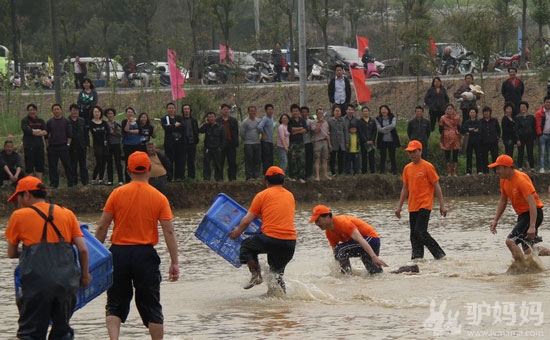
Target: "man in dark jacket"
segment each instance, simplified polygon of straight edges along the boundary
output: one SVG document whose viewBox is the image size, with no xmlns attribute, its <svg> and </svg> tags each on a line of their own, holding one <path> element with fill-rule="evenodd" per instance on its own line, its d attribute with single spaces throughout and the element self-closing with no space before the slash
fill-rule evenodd
<svg viewBox="0 0 550 340">
<path fill-rule="evenodd" d="M 513 119 L 519 112 L 519 103 L 522 101 L 522 97 L 524 93 L 524 84 L 517 76 L 517 70 L 514 66 L 508 69 L 509 78 L 502 83 L 501 92 L 505 102 L 510 102 L 514 104 L 512 115 Z"/>
<path fill-rule="evenodd" d="M 237 149 L 239 145 L 239 129 L 237 120 L 230 116 L 230 106 L 225 103 L 221 105 L 221 117 L 217 117 L 217 123 L 224 128 L 225 134 L 226 142 L 222 151 L 221 163 L 222 171 L 224 167 L 225 159 L 227 159 L 228 167 L 228 181 L 234 181 L 237 177 L 237 166 L 236 159 Z"/>
<path fill-rule="evenodd" d="M 183 158 L 183 121 L 182 116 L 176 114 L 176 107 L 174 103 L 171 102 L 166 105 L 166 115 L 161 120 L 161 125 L 165 133 L 164 138 L 164 150 L 171 163 L 171 167 L 174 167 L 173 176 L 169 179 L 177 181 L 184 179 L 184 168 L 182 168 Z M 172 173 L 172 168 L 170 170 Z"/>
<path fill-rule="evenodd" d="M 362 118 L 357 121 L 358 131 L 359 136 L 361 145 L 360 150 L 361 150 L 362 164 L 362 173 L 365 174 L 367 173 L 367 169 L 370 169 L 370 173 L 375 173 L 375 142 L 377 134 L 377 130 L 376 123 L 375 119 L 370 117 L 370 110 L 367 106 L 363 106 L 361 110 L 362 110 Z"/>
<path fill-rule="evenodd" d="M 481 120 L 481 151 L 482 171 L 485 173 L 489 173 L 488 162 L 488 156 L 490 152 L 492 160 L 494 163 L 498 156 L 498 142 L 500 139 L 501 133 L 500 124 L 496 118 L 491 117 L 492 112 L 492 108 L 485 106 L 482 111 L 483 113 L 483 118 Z"/>
<path fill-rule="evenodd" d="M 185 170 L 187 167 L 187 177 L 195 180 L 195 169 L 196 147 L 199 141 L 199 134 L 198 123 L 196 119 L 192 117 L 192 107 L 188 104 L 183 104 L 182 108 L 183 120 L 183 151 L 184 149 L 183 158 L 183 171 L 185 175 Z"/>
<path fill-rule="evenodd" d="M 349 81 L 344 75 L 344 70 L 342 65 L 335 65 L 335 77 L 329 82 L 328 89 L 328 94 L 329 100 L 332 105 L 337 104 L 341 106 L 343 113 L 345 109 L 345 105 L 351 101 L 351 86 Z"/>
<path fill-rule="evenodd" d="M 431 131 L 430 121 L 424 118 L 423 117 L 423 109 L 420 105 L 415 108 L 415 118 L 409 121 L 407 127 L 407 134 L 410 140 L 417 140 L 421 142 L 423 147 L 422 150 L 422 159 L 427 160 L 428 156 L 428 142 Z"/>
<path fill-rule="evenodd" d="M 18 182 L 24 175 L 22 168 L 22 164 L 20 155 L 14 150 L 14 146 L 13 141 L 7 139 L 4 143 L 4 149 L 0 154 L 0 188 L 2 185 L 4 180 L 8 181 L 15 187 Z"/>
<path fill-rule="evenodd" d="M 211 169 L 210 165 L 213 160 L 214 164 L 214 177 L 217 182 L 223 181 L 222 152 L 226 143 L 225 130 L 223 127 L 216 122 L 216 116 L 214 112 L 209 112 L 208 111 L 205 124 L 204 122 L 199 129 L 199 133 L 204 133 L 205 135 L 204 141 L 203 162 L 203 177 L 205 181 L 209 181 L 211 176 Z"/>
<path fill-rule="evenodd" d="M 79 116 L 80 111 L 78 104 L 71 104 L 70 109 L 70 115 L 69 120 L 71 124 L 73 138 L 69 150 L 71 169 L 73 171 L 72 178 L 74 182 L 73 185 L 76 185 L 78 180 L 78 169 L 80 169 L 80 174 L 82 185 L 89 185 L 89 176 L 87 168 L 87 149 L 89 146 L 89 138 L 87 125 L 85 119 Z"/>
<path fill-rule="evenodd" d="M 27 113 L 28 115 L 21 120 L 21 128 L 23 132 L 24 157 L 25 169 L 26 174 L 35 176 L 40 179 L 42 179 L 45 161 L 44 142 L 44 137 L 47 136 L 46 125 L 45 121 L 37 116 L 37 106 L 32 103 L 27 105 Z"/>
</svg>

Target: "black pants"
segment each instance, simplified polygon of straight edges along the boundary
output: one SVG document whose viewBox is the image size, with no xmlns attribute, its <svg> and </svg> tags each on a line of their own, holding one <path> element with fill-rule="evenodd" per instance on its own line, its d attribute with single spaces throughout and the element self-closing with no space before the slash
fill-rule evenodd
<svg viewBox="0 0 550 340">
<path fill-rule="evenodd" d="M 361 170 L 362 170 L 362 174 L 366 174 L 368 169 L 371 173 L 375 173 L 375 153 L 373 148 L 370 152 L 368 149 L 366 143 L 361 149 L 361 161 L 362 165 Z"/>
<path fill-rule="evenodd" d="M 441 118 L 444 113 L 444 111 L 434 111 L 430 110 L 429 112 L 430 120 L 430 125 L 432 133 L 434 130 L 435 132 L 435 128 L 438 123 L 439 119 Z"/>
<path fill-rule="evenodd" d="M 470 143 L 469 141 L 466 151 L 466 173 L 468 174 L 472 174 L 472 162 L 473 154 L 475 154 L 476 162 L 476 167 L 477 173 L 483 172 L 481 157 L 481 147 L 479 143 Z"/>
<path fill-rule="evenodd" d="M 187 168 L 187 177 L 190 178 L 195 179 L 196 175 L 195 161 L 196 155 L 196 144 L 192 143 L 185 143 L 183 146 L 183 152 L 184 150 L 183 157 L 182 170 L 184 175 Z"/>
<path fill-rule="evenodd" d="M 80 175 L 81 181 L 83 185 L 89 185 L 89 176 L 86 161 L 87 163 L 87 148 L 85 147 L 75 146 L 71 145 L 69 152 L 70 152 L 70 158 L 72 173 L 73 171 L 72 177 L 74 180 L 74 185 L 76 185 L 78 181 L 78 171 L 80 171 Z"/>
<path fill-rule="evenodd" d="M 239 261 L 244 264 L 251 260 L 258 260 L 258 254 L 266 253 L 269 266 L 272 273 L 283 274 L 287 264 L 288 264 L 293 257 L 296 244 L 296 240 L 283 240 L 270 237 L 263 234 L 257 234 L 246 239 L 241 243 L 240 254 Z"/>
<path fill-rule="evenodd" d="M 98 146 L 94 144 L 94 151 L 95 163 L 96 163 L 94 167 L 92 179 L 95 180 L 97 176 L 98 181 L 99 180 L 103 180 L 105 171 L 105 168 L 107 156 L 107 147 L 103 145 Z"/>
<path fill-rule="evenodd" d="M 274 148 L 273 143 L 262 141 L 261 142 L 261 155 L 263 168 L 263 172 L 261 173 L 265 174 L 265 173 L 269 167 L 273 165 L 274 161 Z"/>
<path fill-rule="evenodd" d="M 73 177 L 73 172 L 70 164 L 70 160 L 69 147 L 66 145 L 48 145 L 48 162 L 49 170 L 50 186 L 56 189 L 59 185 L 59 178 L 58 169 L 57 169 L 59 160 L 61 160 L 62 165 L 64 169 L 68 184 L 69 187 L 74 186 L 76 181 Z"/>
<path fill-rule="evenodd" d="M 391 170 L 392 174 L 397 174 L 396 159 L 395 153 L 396 149 L 396 148 L 393 142 L 383 142 L 379 144 L 380 156 L 380 173 L 383 174 L 386 172 L 386 154 L 388 154 L 390 159 Z"/>
<path fill-rule="evenodd" d="M 107 157 L 107 174 L 109 182 L 114 182 L 114 176 L 113 161 L 116 168 L 119 182 L 124 182 L 121 159 L 122 161 L 122 153 L 120 144 L 109 144 L 109 153 Z"/>
<path fill-rule="evenodd" d="M 340 150 L 338 151 L 331 151 L 330 155 L 329 164 L 332 175 L 341 174 L 344 172 L 345 155 L 345 151 Z M 338 166 L 337 168 L 338 170 L 336 173 L 336 162 Z"/>
<path fill-rule="evenodd" d="M 172 177 L 176 180 L 180 180 L 184 178 L 184 168 L 185 170 L 184 163 L 184 153 L 183 144 L 182 140 L 171 140 L 164 144 L 164 150 L 166 155 L 171 162 L 173 168 L 171 172 L 175 175 Z"/>
<path fill-rule="evenodd" d="M 232 145 L 228 143 L 225 146 L 221 155 L 221 167 L 223 171 L 225 163 L 226 158 L 227 160 L 228 167 L 227 171 L 228 179 L 230 181 L 236 180 L 237 174 L 236 152 L 236 148 Z M 223 176 L 222 179 L 223 181 Z"/>
<path fill-rule="evenodd" d="M 305 149 L 305 175 L 306 179 L 312 176 L 313 172 L 314 157 L 313 152 L 313 143 L 304 143 Z"/>
<path fill-rule="evenodd" d="M 518 147 L 518 162 L 517 167 L 519 168 L 523 168 L 524 154 L 526 148 L 527 151 L 527 157 L 530 168 L 533 169 L 534 167 L 534 155 L 533 151 L 534 145 L 534 141 L 533 137 L 530 137 L 520 136 L 520 141 L 521 145 L 519 146 Z"/>
<path fill-rule="evenodd" d="M 423 258 L 424 256 L 424 246 L 426 246 L 436 260 L 445 256 L 446 254 L 435 240 L 430 235 L 427 230 L 431 211 L 426 209 L 421 209 L 418 211 L 409 213 L 410 221 L 410 238 L 412 250 L 412 259 Z"/>
<path fill-rule="evenodd" d="M 488 163 L 489 165 L 488 159 L 489 153 L 491 154 L 492 162 L 496 161 L 496 160 L 498 156 L 498 142 L 494 142 L 496 143 L 482 143 L 481 146 L 481 157 L 483 173 L 489 173 L 489 172 Z"/>
<path fill-rule="evenodd" d="M 214 162 L 214 177 L 216 181 L 223 181 L 222 155 L 221 149 L 211 149 L 205 148 L 203 155 L 203 176 L 204 180 L 210 180 L 211 176 L 211 163 Z"/>
<path fill-rule="evenodd" d="M 258 144 L 244 144 L 244 148 L 245 174 L 246 180 L 252 179 L 256 179 L 260 177 L 259 171 L 260 171 L 261 146 L 258 142 Z"/>
</svg>

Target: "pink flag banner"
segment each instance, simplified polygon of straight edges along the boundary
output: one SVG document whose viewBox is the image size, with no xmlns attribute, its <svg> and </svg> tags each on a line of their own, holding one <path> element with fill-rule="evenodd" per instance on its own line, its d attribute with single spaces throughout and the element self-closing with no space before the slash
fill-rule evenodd
<svg viewBox="0 0 550 340">
<path fill-rule="evenodd" d="M 181 72 L 177 67 L 176 63 L 177 59 L 177 55 L 176 51 L 168 49 L 167 52 L 168 61 L 170 73 L 170 81 L 171 85 L 172 99 L 175 100 L 186 97 L 185 93 L 182 87 L 183 87 L 185 80 L 184 76 Z"/>
<path fill-rule="evenodd" d="M 361 58 L 364 52 L 364 49 L 369 47 L 369 39 L 365 37 L 362 37 L 358 35 L 356 35 L 357 45 L 358 53 L 358 57 Z"/>
<path fill-rule="evenodd" d="M 363 68 L 359 68 L 361 69 L 350 68 L 358 103 L 369 102 L 371 98 L 371 92 L 366 83 L 366 76 Z"/>
<path fill-rule="evenodd" d="M 220 62 L 225 62 L 227 57 L 227 54 L 229 54 L 229 59 L 232 63 L 234 60 L 232 52 L 232 49 L 225 45 L 221 44 L 219 45 L 220 55 Z"/>
</svg>

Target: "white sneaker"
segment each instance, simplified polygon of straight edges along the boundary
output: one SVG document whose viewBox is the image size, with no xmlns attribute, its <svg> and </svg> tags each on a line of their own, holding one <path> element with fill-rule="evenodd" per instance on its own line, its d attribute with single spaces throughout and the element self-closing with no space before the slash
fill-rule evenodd
<svg viewBox="0 0 550 340">
<path fill-rule="evenodd" d="M 542 168 L 538 171 L 541 173 L 545 173 L 545 172 L 544 168 Z"/>
</svg>

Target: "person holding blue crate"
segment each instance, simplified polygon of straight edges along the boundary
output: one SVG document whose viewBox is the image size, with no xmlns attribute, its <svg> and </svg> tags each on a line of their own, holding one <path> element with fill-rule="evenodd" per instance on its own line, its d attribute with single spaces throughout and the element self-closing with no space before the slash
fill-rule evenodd
<svg viewBox="0 0 550 340">
<path fill-rule="evenodd" d="M 266 253 L 270 271 L 274 275 L 276 283 L 281 293 L 286 294 L 286 287 L 283 277 L 286 266 L 293 257 L 296 244 L 296 230 L 294 225 L 295 209 L 295 200 L 293 194 L 284 188 L 284 171 L 276 166 L 272 166 L 267 169 L 264 179 L 267 188 L 256 195 L 252 202 L 248 212 L 241 221 L 229 234 L 230 239 L 236 240 L 258 216 L 262 219 L 261 233 L 255 234 L 245 239 L 241 244 L 239 260 L 243 264 L 247 264 L 251 274 L 251 279 L 243 288 L 249 289 L 263 282 L 260 265 L 258 261 L 258 254 Z"/>
<path fill-rule="evenodd" d="M 17 202 L 21 208 L 12 213 L 4 235 L 8 241 L 7 254 L 9 258 L 19 258 L 21 293 L 16 299 L 19 314 L 17 339 L 46 339 L 49 327 L 51 322 L 50 339 L 74 339 L 74 332 L 69 323 L 73 313 L 77 299 L 75 293 L 79 287 L 87 287 L 91 281 L 88 264 L 89 255 L 82 231 L 75 215 L 68 209 L 46 202 L 47 189 L 38 177 L 28 176 L 20 180 L 13 195 L 9 198 L 7 202 Z M 77 265 L 77 260 L 72 244 L 76 245 L 81 271 Z"/>
</svg>

